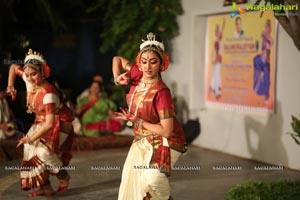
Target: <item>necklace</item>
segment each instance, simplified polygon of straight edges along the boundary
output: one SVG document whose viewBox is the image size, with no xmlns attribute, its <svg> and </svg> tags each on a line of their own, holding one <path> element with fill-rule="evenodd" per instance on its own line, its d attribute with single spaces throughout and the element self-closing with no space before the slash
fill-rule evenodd
<svg viewBox="0 0 300 200">
<path fill-rule="evenodd" d="M 138 99 L 138 101 L 136 105 L 137 105 L 134 113 L 134 116 L 138 115 L 137 114 L 138 109 L 141 103 L 149 89 L 148 87 L 144 92 Z M 138 86 L 136 86 L 136 87 L 131 97 L 131 98 L 128 111 L 130 113 L 131 110 L 134 97 L 137 91 Z M 129 121 L 126 122 L 127 126 L 133 126 L 133 122 Z"/>
<path fill-rule="evenodd" d="M 39 91 L 37 89 L 36 91 L 27 93 L 27 108 L 28 108 L 26 112 L 30 114 L 33 113 L 36 101 L 36 99 L 38 95 Z M 31 98 L 31 102 L 30 100 Z"/>
<path fill-rule="evenodd" d="M 141 87 L 144 88 L 145 88 L 147 84 L 150 84 L 151 85 L 155 83 L 161 79 L 154 80 L 156 79 L 150 80 L 145 80 L 141 79 L 140 81 L 141 83 Z"/>
<path fill-rule="evenodd" d="M 46 82 L 47 81 L 43 80 L 42 84 L 38 86 L 39 85 L 35 85 L 32 91 L 28 92 L 27 93 L 27 98 L 26 96 L 27 104 L 26 102 L 27 108 L 28 108 L 26 112 L 28 113 L 32 113 L 34 112 L 34 108 L 36 103 L 36 99 L 40 90 L 42 87 Z"/>
</svg>

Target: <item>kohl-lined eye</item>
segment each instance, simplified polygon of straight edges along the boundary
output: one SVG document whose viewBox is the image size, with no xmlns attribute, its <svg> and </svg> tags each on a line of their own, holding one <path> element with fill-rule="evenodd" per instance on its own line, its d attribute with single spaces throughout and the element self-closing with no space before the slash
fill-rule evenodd
<svg viewBox="0 0 300 200">
<path fill-rule="evenodd" d="M 145 59 L 146 60 L 142 60 L 141 63 L 143 64 L 147 64 L 148 62 L 152 65 L 154 65 L 158 63 L 159 61 L 156 59 L 152 59 L 149 61 Z"/>
<path fill-rule="evenodd" d="M 156 60 L 154 60 L 149 62 L 153 65 L 158 63 L 158 61 Z"/>
<path fill-rule="evenodd" d="M 37 75 L 37 72 L 33 72 L 29 74 L 24 73 L 26 74 L 25 75 L 26 77 L 35 76 Z"/>
</svg>

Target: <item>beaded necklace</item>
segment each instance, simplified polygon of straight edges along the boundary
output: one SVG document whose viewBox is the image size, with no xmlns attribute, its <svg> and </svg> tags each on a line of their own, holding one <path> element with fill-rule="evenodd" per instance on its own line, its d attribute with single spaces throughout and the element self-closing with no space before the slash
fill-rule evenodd
<svg viewBox="0 0 300 200">
<path fill-rule="evenodd" d="M 145 80 L 141 80 L 140 83 L 141 81 L 141 87 L 144 88 L 145 88 L 147 84 L 151 84 L 151 85 L 158 81 L 159 80 L 147 80 L 149 81 Z"/>
<path fill-rule="evenodd" d="M 147 89 L 145 89 L 144 93 L 140 96 L 136 105 L 137 105 L 135 110 L 134 115 L 136 117 L 138 109 L 140 106 L 140 105 L 149 89 L 148 87 Z M 134 97 L 137 91 L 138 86 L 137 85 L 131 97 L 130 104 L 129 103 L 129 108 L 128 112 L 130 113 L 131 110 Z M 127 126 L 133 126 L 133 122 L 129 121 L 126 122 Z"/>
<path fill-rule="evenodd" d="M 47 81 L 43 80 L 42 84 L 39 86 L 36 85 L 32 91 L 28 92 L 27 91 L 26 102 L 27 110 L 26 112 L 31 114 L 32 113 L 33 113 L 36 102 L 36 99 L 39 93 L 41 88 L 47 83 L 45 82 Z M 31 96 L 31 100 L 30 102 L 30 98 Z M 33 94 L 35 95 L 32 95 Z"/>
<path fill-rule="evenodd" d="M 38 95 L 39 91 L 37 91 L 28 93 L 27 94 L 27 108 L 28 108 L 26 112 L 31 114 L 32 113 L 33 113 L 36 101 L 36 99 Z M 32 100 L 30 102 L 30 96 Z M 35 94 L 32 96 L 33 92 Z"/>
</svg>

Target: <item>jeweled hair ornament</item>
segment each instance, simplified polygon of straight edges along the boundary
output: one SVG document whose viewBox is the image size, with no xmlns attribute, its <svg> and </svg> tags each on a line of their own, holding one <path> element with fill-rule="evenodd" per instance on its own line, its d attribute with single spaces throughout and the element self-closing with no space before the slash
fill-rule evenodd
<svg viewBox="0 0 300 200">
<path fill-rule="evenodd" d="M 25 57 L 24 62 L 25 64 L 23 68 L 25 69 L 27 67 L 31 67 L 38 70 L 41 70 L 43 76 L 47 78 L 50 76 L 51 69 L 50 68 L 47 64 L 43 57 L 44 56 L 40 53 L 35 51 L 32 51 L 32 49 L 29 49 L 28 52 Z"/>
<path fill-rule="evenodd" d="M 162 50 L 164 51 L 165 50 L 164 45 L 162 42 L 156 41 L 155 36 L 155 34 L 154 34 L 151 32 L 147 34 L 147 40 L 142 40 L 142 44 L 140 46 L 140 50 L 141 50 L 147 46 L 153 46 L 153 45 L 158 47 Z"/>
<path fill-rule="evenodd" d="M 139 68 L 141 65 L 141 54 L 146 51 L 153 51 L 157 53 L 161 59 L 162 61 L 162 66 L 160 70 L 160 72 L 162 72 L 168 69 L 169 65 L 169 58 L 165 51 L 164 50 L 164 45 L 163 43 L 156 40 L 155 36 L 156 35 L 151 32 L 147 34 L 147 40 L 142 40 L 142 44 L 140 46 L 140 50 L 136 58 L 136 62 Z"/>
<path fill-rule="evenodd" d="M 45 61 L 42 54 L 38 52 L 34 51 L 33 53 L 32 49 L 29 49 L 27 54 L 26 55 L 24 62 L 26 63 L 27 62 L 30 60 L 36 60 L 41 62 L 41 63 L 45 62 Z"/>
</svg>

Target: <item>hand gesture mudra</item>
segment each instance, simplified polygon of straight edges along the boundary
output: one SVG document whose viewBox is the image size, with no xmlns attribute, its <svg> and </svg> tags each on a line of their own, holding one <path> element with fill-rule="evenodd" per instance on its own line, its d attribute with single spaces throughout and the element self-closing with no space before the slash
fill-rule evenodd
<svg viewBox="0 0 300 200">
<path fill-rule="evenodd" d="M 120 108 L 121 112 L 114 112 L 114 118 L 119 119 L 120 119 L 133 122 L 134 123 L 139 119 L 133 114 L 129 112 L 127 108 Z"/>
<path fill-rule="evenodd" d="M 130 80 L 130 78 L 128 74 L 128 72 L 126 72 L 124 73 L 119 75 L 114 78 L 115 84 L 118 85 L 128 85 Z"/>
<path fill-rule="evenodd" d="M 14 87 L 15 86 L 8 86 L 6 90 L 6 93 L 13 98 L 11 99 L 14 100 L 15 100 L 17 91 L 16 90 Z"/>
</svg>

